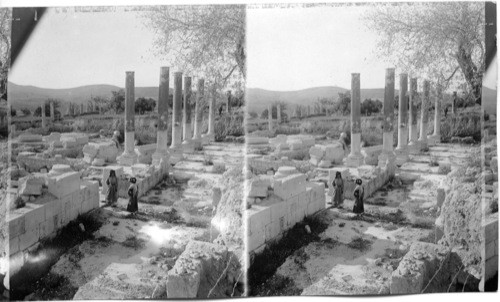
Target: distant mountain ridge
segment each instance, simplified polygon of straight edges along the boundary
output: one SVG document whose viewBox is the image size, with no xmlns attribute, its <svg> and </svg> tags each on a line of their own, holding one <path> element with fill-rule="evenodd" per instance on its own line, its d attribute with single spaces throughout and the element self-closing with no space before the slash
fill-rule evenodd
<svg viewBox="0 0 500 302">
<path fill-rule="evenodd" d="M 116 91 L 124 88 L 112 85 L 100 84 L 102 85 L 91 85 L 62 89 L 55 89 L 43 88 L 32 86 L 18 85 L 9 81 L 8 86 L 8 96 L 14 109 L 27 108 L 36 108 L 44 101 L 50 98 L 60 100 L 63 104 L 70 103 L 80 104 L 85 103 L 90 100 L 92 96 L 110 97 L 112 95 L 112 91 Z M 135 87 L 135 97 L 137 98 L 141 97 L 150 98 L 157 100 L 159 89 L 158 87 Z M 170 93 L 172 93 L 174 89 L 170 88 Z"/>
<path fill-rule="evenodd" d="M 348 89 L 336 86 L 325 86 L 321 87 L 316 87 L 293 91 L 273 91 L 257 88 L 246 88 L 246 99 L 247 109 L 250 113 L 253 111 L 259 113 L 266 109 L 269 102 L 282 101 L 290 105 L 289 106 L 288 111 L 293 110 L 296 105 L 304 105 L 302 106 L 313 105 L 320 98 L 330 98 L 337 99 L 339 93 L 344 93 L 350 89 Z M 385 91 L 384 88 L 371 88 L 367 89 L 361 89 L 361 99 L 362 101 L 368 98 L 383 100 Z M 396 89 L 395 94 L 397 95 L 398 91 Z"/>
</svg>

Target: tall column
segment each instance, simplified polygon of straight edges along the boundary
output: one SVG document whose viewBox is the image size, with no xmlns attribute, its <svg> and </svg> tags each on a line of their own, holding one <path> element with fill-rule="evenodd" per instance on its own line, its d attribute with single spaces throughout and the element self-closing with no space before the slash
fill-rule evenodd
<svg viewBox="0 0 500 302">
<path fill-rule="evenodd" d="M 432 135 L 428 137 L 428 140 L 430 144 L 434 145 L 441 142 L 440 124 L 441 122 L 441 114 L 442 92 L 442 86 L 438 83 L 436 86 L 435 106 L 434 123 L 434 131 Z"/>
<path fill-rule="evenodd" d="M 268 129 L 271 133 L 273 131 L 273 127 L 272 112 L 272 106 L 270 103 L 268 106 Z"/>
<path fill-rule="evenodd" d="M 458 96 L 457 97 L 457 92 L 455 91 L 453 92 L 452 109 L 452 114 L 455 115 L 456 115 L 456 112 L 457 104 L 456 104 Z"/>
<path fill-rule="evenodd" d="M 176 149 L 180 147 L 182 142 L 182 116 L 181 112 L 182 104 L 182 72 L 174 72 L 174 90 L 173 103 L 172 126 L 172 138 L 171 149 Z"/>
<path fill-rule="evenodd" d="M 125 135 L 124 150 L 123 154 L 118 157 L 117 161 L 120 165 L 131 166 L 137 162 L 137 155 L 135 152 L 135 91 L 134 72 L 130 71 L 126 72 L 125 95 Z M 83 104 L 81 104 L 82 110 L 83 108 Z"/>
<path fill-rule="evenodd" d="M 420 136 L 418 141 L 419 143 L 419 149 L 422 150 L 426 149 L 428 147 L 427 140 L 428 114 L 428 110 L 430 94 L 430 85 L 429 81 L 425 80 L 423 86 L 423 93 L 424 93 L 421 104 L 421 113 L 420 132 Z"/>
<path fill-rule="evenodd" d="M 231 99 L 232 95 L 230 89 L 228 92 L 226 104 L 226 113 L 230 113 L 230 109 Z"/>
<path fill-rule="evenodd" d="M 215 86 L 211 89 L 211 93 L 209 105 L 208 126 L 208 131 L 206 134 L 202 135 L 204 145 L 215 139 L 215 114 L 216 107 L 215 109 L 216 103 L 216 90 Z"/>
<path fill-rule="evenodd" d="M 393 148 L 394 114 L 395 73 L 395 68 L 386 69 L 385 85 L 385 89 L 383 109 L 384 114 L 383 135 L 383 148 L 382 152 L 379 157 L 379 166 L 392 166 L 395 162 L 395 154 Z"/>
<path fill-rule="evenodd" d="M 45 103 L 42 103 L 41 110 L 42 124 L 42 128 L 45 128 L 47 126 L 46 121 Z"/>
<path fill-rule="evenodd" d="M 195 109 L 194 128 L 194 133 L 192 141 L 195 149 L 201 149 L 201 128 L 203 115 L 201 111 L 202 109 L 201 110 L 202 101 L 204 97 L 204 79 L 199 79 L 197 83 L 197 89 Z"/>
<path fill-rule="evenodd" d="M 418 145 L 418 130 L 417 123 L 418 125 L 417 114 L 417 102 L 418 98 L 417 91 L 417 78 L 411 78 L 410 83 L 410 88 L 409 111 L 410 109 L 409 118 L 409 143 L 408 145 L 410 150 L 413 151 L 419 150 Z"/>
<path fill-rule="evenodd" d="M 161 67 L 160 70 L 159 89 L 158 104 L 157 108 L 158 112 L 157 137 L 157 147 L 155 152 L 152 156 L 152 161 L 153 165 L 158 165 L 161 161 L 162 158 L 166 164 L 169 160 L 168 143 L 168 120 L 169 86 L 169 67 Z"/>
<path fill-rule="evenodd" d="M 357 167 L 363 164 L 364 158 L 360 151 L 361 151 L 361 107 L 360 84 L 360 73 L 352 73 L 351 76 L 351 150 L 349 155 L 344 161 L 345 165 L 352 167 Z"/>
<path fill-rule="evenodd" d="M 282 121 L 281 116 L 281 106 L 278 102 L 277 107 L 277 122 L 278 126 Z"/>
<path fill-rule="evenodd" d="M 408 97 L 408 74 L 400 74 L 399 104 L 398 121 L 398 144 L 396 148 L 395 152 L 397 156 L 396 163 L 400 165 L 409 160 L 408 151 Z"/>
<path fill-rule="evenodd" d="M 192 136 L 192 124 L 191 109 L 192 103 L 191 99 L 192 95 L 192 87 L 191 89 L 192 77 L 184 77 L 184 84 L 183 117 L 183 147 L 189 148 Z"/>
<path fill-rule="evenodd" d="M 52 100 L 50 103 L 50 113 L 51 121 L 55 121 L 55 114 L 54 103 Z"/>
</svg>

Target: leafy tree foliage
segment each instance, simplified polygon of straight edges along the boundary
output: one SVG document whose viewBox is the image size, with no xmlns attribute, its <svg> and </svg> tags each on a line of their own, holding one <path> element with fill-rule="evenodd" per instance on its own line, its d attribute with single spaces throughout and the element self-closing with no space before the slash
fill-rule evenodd
<svg viewBox="0 0 500 302">
<path fill-rule="evenodd" d="M 383 107 L 383 103 L 379 100 L 378 99 L 374 100 L 370 99 L 365 99 L 361 104 L 361 114 L 369 116 L 373 114 L 380 113 Z"/>
<path fill-rule="evenodd" d="M 21 111 L 25 116 L 30 116 L 31 114 L 31 110 L 28 108 L 22 108 Z"/>
<path fill-rule="evenodd" d="M 110 109 L 114 110 L 116 114 L 123 113 L 125 109 L 125 90 L 121 89 L 117 91 L 112 91 L 112 95 L 110 99 L 109 105 Z"/>
<path fill-rule="evenodd" d="M 240 82 L 245 76 L 245 62 L 246 58 L 245 41 L 245 5 L 205 5 L 203 6 L 160 6 L 152 7 L 145 15 L 146 25 L 156 32 L 155 50 L 161 55 L 167 55 L 176 68 L 200 77 L 204 77 L 206 86 L 214 86 L 220 90 L 231 82 Z"/>
<path fill-rule="evenodd" d="M 0 99 L 6 99 L 7 91 L 7 79 L 8 71 L 10 63 L 10 51 L 11 43 L 10 39 L 11 23 L 11 9 L 7 8 L 0 8 Z"/>
<path fill-rule="evenodd" d="M 333 110 L 334 113 L 342 115 L 346 115 L 350 114 L 350 106 L 351 100 L 350 95 L 350 91 L 343 92 L 345 93 L 339 92 L 338 95 L 338 100 L 335 104 Z"/>
<path fill-rule="evenodd" d="M 426 77 L 442 85 L 446 88 L 452 84 L 457 85 L 461 82 L 467 82 L 469 94 L 477 103 L 481 103 L 481 95 L 482 75 L 484 71 L 485 52 L 484 39 L 484 2 L 443 2 L 439 3 L 404 3 L 373 6 L 365 17 L 367 27 L 376 31 L 380 38 L 378 48 L 379 55 L 388 57 L 399 68 L 418 76 Z"/>
<path fill-rule="evenodd" d="M 153 112 L 156 106 L 156 102 L 154 99 L 141 97 L 142 98 L 138 98 L 135 102 L 135 113 L 142 114 L 144 114 L 146 112 Z"/>
<path fill-rule="evenodd" d="M 54 113 L 56 117 L 59 116 L 60 116 L 60 112 L 58 109 L 60 108 L 61 104 L 62 103 L 58 100 L 54 99 L 49 99 L 44 102 L 45 110 L 45 115 L 46 117 L 50 117 L 50 103 L 53 102 L 54 104 Z M 33 116 L 40 117 L 42 112 L 41 106 L 40 106 L 36 108 L 37 109 L 33 112 Z"/>
</svg>

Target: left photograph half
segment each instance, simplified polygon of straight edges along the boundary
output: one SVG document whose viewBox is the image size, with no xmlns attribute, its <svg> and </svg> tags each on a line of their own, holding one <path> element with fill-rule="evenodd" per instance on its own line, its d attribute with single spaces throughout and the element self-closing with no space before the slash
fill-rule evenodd
<svg viewBox="0 0 500 302">
<path fill-rule="evenodd" d="M 9 245 L 5 287 L 9 290 L 11 300 L 72 300 L 199 298 L 228 298 L 246 295 L 246 271 L 244 258 L 243 200 L 245 49 L 245 6 L 202 6 L 12 8 L 11 41 L 11 65 L 7 87 L 10 110 L 10 179 L 6 203 L 6 229 Z"/>
<path fill-rule="evenodd" d="M 10 36 L 11 10 L 6 8 L 0 8 L 0 301 L 8 298 L 8 292 L 5 285 L 8 268 L 8 234 L 6 220 L 6 191 L 8 187 L 8 129 L 9 107 L 7 103 L 7 82 L 8 70 L 10 59 Z"/>
</svg>

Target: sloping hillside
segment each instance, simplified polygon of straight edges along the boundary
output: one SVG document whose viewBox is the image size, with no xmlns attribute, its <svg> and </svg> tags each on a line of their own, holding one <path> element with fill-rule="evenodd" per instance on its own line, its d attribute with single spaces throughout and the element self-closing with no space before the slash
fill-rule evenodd
<svg viewBox="0 0 500 302">
<path fill-rule="evenodd" d="M 247 107 L 249 112 L 260 112 L 266 109 L 269 102 L 280 101 L 287 103 L 289 106 L 288 110 L 294 109 L 296 105 L 312 105 L 320 98 L 332 98 L 337 101 L 339 91 L 340 92 L 345 92 L 349 89 L 333 86 L 327 86 L 323 87 L 317 87 L 294 91 L 273 91 L 256 88 L 247 88 L 246 93 Z M 384 94 L 384 88 L 371 88 L 369 89 L 361 89 L 361 100 L 369 98 L 383 100 Z M 396 89 L 396 95 L 398 92 Z"/>
<path fill-rule="evenodd" d="M 41 102 L 50 98 L 57 99 L 65 103 L 73 102 L 77 104 L 86 103 L 92 96 L 111 97 L 112 91 L 116 91 L 123 88 L 111 85 L 91 85 L 65 89 L 53 89 L 41 88 L 33 86 L 24 86 L 9 82 L 8 91 L 8 96 L 14 109 L 27 108 L 35 109 Z M 135 87 L 135 94 L 136 98 L 143 97 L 157 99 L 158 97 L 158 87 Z M 171 94 L 173 90 L 171 87 Z"/>
</svg>

